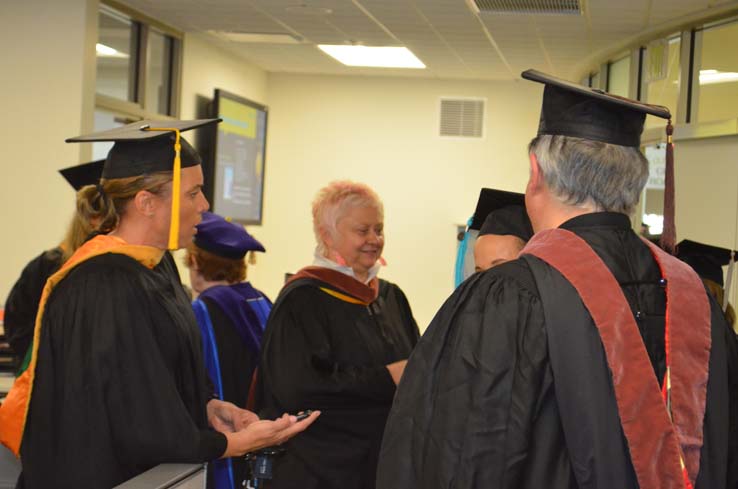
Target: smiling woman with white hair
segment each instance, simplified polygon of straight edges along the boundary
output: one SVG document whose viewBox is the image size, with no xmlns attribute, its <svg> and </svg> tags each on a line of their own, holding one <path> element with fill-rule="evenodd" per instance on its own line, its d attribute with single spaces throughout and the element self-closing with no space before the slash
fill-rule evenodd
<svg viewBox="0 0 738 489">
<path fill-rule="evenodd" d="M 337 181 L 319 191 L 313 203 L 313 223 L 317 244 L 314 264 L 297 272 L 282 290 L 269 319 L 262 345 L 258 392 L 261 411 L 266 417 L 286 410 L 293 412 L 308 409 L 320 409 L 323 416 L 311 427 L 311 433 L 288 443 L 286 453 L 277 463 L 271 488 L 300 488 L 337 487 L 348 489 L 373 488 L 378 452 L 386 418 L 407 359 L 420 334 L 405 296 L 398 286 L 376 277 L 383 261 L 381 257 L 384 245 L 383 206 L 375 192 L 366 185 L 347 181 Z"/>
</svg>

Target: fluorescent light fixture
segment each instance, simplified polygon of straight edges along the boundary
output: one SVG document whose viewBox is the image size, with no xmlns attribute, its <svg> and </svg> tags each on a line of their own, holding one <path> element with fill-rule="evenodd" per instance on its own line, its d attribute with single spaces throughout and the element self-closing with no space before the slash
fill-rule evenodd
<svg viewBox="0 0 738 489">
<path fill-rule="evenodd" d="M 97 56 L 101 57 L 118 58 L 129 58 L 128 54 L 120 52 L 113 48 L 103 44 L 97 42 L 96 47 L 96 52 Z"/>
<path fill-rule="evenodd" d="M 404 47 L 373 47 L 354 45 L 317 45 L 321 50 L 345 65 L 350 66 L 397 68 L 402 68 L 423 69 L 426 67 L 411 51 Z"/>
<path fill-rule="evenodd" d="M 240 32 L 216 31 L 208 31 L 208 32 L 230 42 L 245 43 L 276 44 L 300 44 L 302 39 L 289 34 L 279 33 L 262 33 Z"/>
<path fill-rule="evenodd" d="M 723 83 L 734 82 L 738 82 L 738 73 L 734 72 L 722 72 L 717 70 L 711 69 L 705 70 L 700 70 L 699 77 L 699 81 L 700 85 L 705 85 Z"/>
</svg>

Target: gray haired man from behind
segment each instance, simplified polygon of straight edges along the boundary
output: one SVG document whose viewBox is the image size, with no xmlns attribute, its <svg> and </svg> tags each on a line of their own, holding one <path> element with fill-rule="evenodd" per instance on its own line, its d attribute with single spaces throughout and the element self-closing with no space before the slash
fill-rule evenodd
<svg viewBox="0 0 738 489">
<path fill-rule="evenodd" d="M 539 132 L 529 146 L 530 174 L 524 201 L 535 233 L 519 257 L 466 280 L 443 305 L 409 359 L 385 430 L 376 486 L 383 489 L 580 488 L 616 489 L 657 488 L 735 488 L 737 463 L 736 338 L 692 269 L 634 233 L 629 219 L 647 179 L 649 166 L 638 148 L 646 113 L 669 119 L 669 110 L 617 97 L 529 70 L 522 77 L 545 84 Z"/>
</svg>

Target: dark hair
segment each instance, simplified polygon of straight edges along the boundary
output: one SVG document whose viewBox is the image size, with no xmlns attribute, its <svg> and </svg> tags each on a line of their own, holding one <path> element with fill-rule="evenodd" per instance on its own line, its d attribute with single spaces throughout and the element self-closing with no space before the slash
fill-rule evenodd
<svg viewBox="0 0 738 489">
<path fill-rule="evenodd" d="M 225 281 L 231 284 L 242 282 L 246 277 L 246 264 L 244 259 L 230 259 L 221 257 L 198 247 L 193 243 L 187 247 L 185 259 L 185 265 L 189 268 L 195 266 L 198 272 L 208 281 Z"/>
<path fill-rule="evenodd" d="M 98 230 L 100 223 L 112 217 L 109 214 L 113 211 L 105 207 L 103 200 L 95 185 L 89 185 L 80 189 L 76 195 L 76 211 L 72 218 L 63 240 L 60 246 L 62 250 L 62 261 L 65 262 L 89 237 L 94 231 Z"/>
</svg>

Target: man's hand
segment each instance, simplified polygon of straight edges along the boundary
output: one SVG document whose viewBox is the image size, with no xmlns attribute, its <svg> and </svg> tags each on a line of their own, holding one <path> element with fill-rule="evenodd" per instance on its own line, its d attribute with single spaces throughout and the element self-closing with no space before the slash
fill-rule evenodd
<svg viewBox="0 0 738 489">
<path fill-rule="evenodd" d="M 274 421 L 266 420 L 261 420 L 250 423 L 245 429 L 234 433 L 225 433 L 228 441 L 227 449 L 222 456 L 224 458 L 237 456 L 266 447 L 281 444 L 293 436 L 303 431 L 315 421 L 321 413 L 317 410 L 304 420 L 297 421 L 296 417 L 286 414 Z"/>
<path fill-rule="evenodd" d="M 225 402 L 217 399 L 213 399 L 207 403 L 207 410 L 208 420 L 211 426 L 216 430 L 223 433 L 233 433 L 244 429 L 252 423 L 259 420 L 258 416 L 252 412 L 238 407 L 230 402 Z"/>
</svg>

